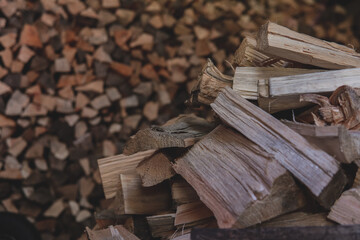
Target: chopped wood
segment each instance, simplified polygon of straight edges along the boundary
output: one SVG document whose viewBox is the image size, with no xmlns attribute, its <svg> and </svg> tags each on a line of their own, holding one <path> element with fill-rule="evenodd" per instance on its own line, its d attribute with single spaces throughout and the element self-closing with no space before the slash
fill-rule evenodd
<svg viewBox="0 0 360 240">
<path fill-rule="evenodd" d="M 273 219 L 261 224 L 260 226 L 263 227 L 297 227 L 318 226 L 332 226 L 336 224 L 332 222 L 327 219 L 327 213 L 315 213 L 297 212 L 293 212 L 295 213 L 290 213 Z"/>
<path fill-rule="evenodd" d="M 221 89 L 227 86 L 232 86 L 233 78 L 230 76 L 225 75 L 220 72 L 212 62 L 211 60 L 208 60 L 199 76 L 196 84 L 191 91 L 192 96 L 191 97 L 191 103 L 199 102 L 208 105 L 214 101 Z"/>
<path fill-rule="evenodd" d="M 11 97 L 6 105 L 5 114 L 10 116 L 15 115 L 19 115 L 21 114 L 24 107 L 26 107 L 30 100 L 28 96 L 22 93 L 18 90 L 16 90 L 11 96 Z"/>
<path fill-rule="evenodd" d="M 229 88 L 225 88 L 211 106 L 215 112 L 219 115 L 222 120 L 237 130 L 252 141 L 257 143 L 264 151 L 271 155 L 276 156 L 275 159 L 287 169 L 312 192 L 322 206 L 329 208 L 336 199 L 341 193 L 346 182 L 346 178 L 337 161 L 325 152 L 311 145 L 300 135 L 289 128 L 278 120 L 244 99 Z M 291 153 L 291 158 L 288 157 Z"/>
<path fill-rule="evenodd" d="M 204 119 L 197 117 L 194 115 L 180 115 L 180 116 L 167 122 L 167 123 L 162 126 L 154 126 L 147 129 L 141 130 L 134 136 L 128 141 L 124 149 L 123 153 L 128 155 L 133 154 L 137 152 L 152 149 L 159 149 L 173 147 L 180 147 L 184 148 L 192 145 L 210 131 L 214 128 L 214 124 L 210 123 Z"/>
<path fill-rule="evenodd" d="M 151 187 L 142 187 L 141 183 L 141 179 L 139 175 L 135 174 L 120 174 L 121 184 L 121 192 L 123 197 L 124 207 L 124 214 L 154 214 L 162 212 L 170 209 L 171 201 L 170 190 L 168 184 L 164 183 Z"/>
<path fill-rule="evenodd" d="M 149 150 L 147 151 L 141 152 L 128 156 L 124 155 L 120 155 L 99 159 L 98 163 L 101 176 L 105 198 L 108 199 L 114 197 L 119 186 L 119 174 L 132 173 L 136 173 L 136 168 L 138 164 L 146 158 L 151 156 L 156 150 Z"/>
<path fill-rule="evenodd" d="M 59 199 L 56 201 L 45 211 L 44 216 L 48 217 L 52 217 L 57 218 L 65 209 L 65 205 L 63 199 Z"/>
<path fill-rule="evenodd" d="M 174 166 L 175 171 L 184 177 L 192 186 L 196 191 L 199 196 L 201 201 L 213 212 L 218 224 L 220 228 L 228 228 L 235 227 L 244 228 L 264 221 L 299 208 L 304 205 L 304 198 L 301 192 L 290 175 L 278 162 L 273 156 L 266 153 L 261 148 L 230 128 L 219 126 L 195 145 L 190 151 L 181 158 L 177 160 Z"/>
<path fill-rule="evenodd" d="M 359 224 L 360 222 L 360 214 L 359 210 L 360 204 L 359 198 L 360 200 L 360 189 L 358 188 L 352 188 L 352 189 L 345 191 L 341 196 L 334 204 L 331 208 L 331 210 L 328 216 L 329 219 L 338 223 L 342 225 L 348 225 Z"/>
<path fill-rule="evenodd" d="M 188 225 L 193 224 L 198 221 L 213 217 L 213 215 L 212 211 L 205 206 L 201 201 L 196 201 L 198 202 L 194 202 L 186 204 L 181 205 L 177 207 L 174 225 L 176 226 L 185 224 Z"/>
<path fill-rule="evenodd" d="M 76 87 L 76 90 L 79 91 L 90 92 L 103 93 L 103 90 L 104 82 L 100 80 L 96 81 L 95 81 L 85 84 L 86 85 Z"/>
<path fill-rule="evenodd" d="M 329 69 L 339 69 L 360 67 L 360 55 L 353 49 L 336 43 L 324 41 L 304 34 L 298 33 L 287 28 L 276 24 L 269 21 L 260 28 L 257 37 L 257 48 L 264 53 L 292 61 L 324 68 Z"/>
<path fill-rule="evenodd" d="M 36 27 L 28 24 L 25 24 L 22 30 L 20 37 L 20 44 L 25 44 L 25 45 L 37 48 L 42 48 L 42 43 L 40 39 L 38 31 Z"/>
<path fill-rule="evenodd" d="M 149 225 L 151 231 L 152 237 L 157 238 L 155 237 L 165 238 L 169 238 L 175 231 L 174 220 L 175 222 L 175 214 L 173 213 L 168 213 L 170 214 L 165 214 L 150 216 L 146 217 L 146 219 Z"/>
<path fill-rule="evenodd" d="M 199 197 L 193 187 L 184 179 L 180 177 L 176 177 L 174 181 L 171 186 L 172 197 L 174 201 L 177 205 L 180 205 L 189 203 L 197 201 Z"/>
<path fill-rule="evenodd" d="M 139 163 L 139 164 L 136 168 L 136 172 L 138 173 L 141 178 L 142 184 L 142 186 L 147 187 L 153 186 L 158 184 L 164 181 L 165 180 L 170 178 L 176 174 L 172 168 L 170 160 L 168 156 L 166 156 L 163 152 L 159 151 L 150 157 L 146 159 Z"/>
<path fill-rule="evenodd" d="M 89 238 L 89 240 L 94 240 L 113 239 L 134 240 L 140 240 L 123 226 L 121 225 L 112 226 L 112 225 L 108 227 L 109 228 L 98 230 L 92 230 L 88 227 L 86 227 L 86 232 Z"/>
<path fill-rule="evenodd" d="M 17 57 L 21 62 L 25 63 L 29 62 L 29 61 L 35 54 L 35 52 L 33 51 L 25 45 L 23 45 L 20 49 L 18 54 Z"/>
</svg>

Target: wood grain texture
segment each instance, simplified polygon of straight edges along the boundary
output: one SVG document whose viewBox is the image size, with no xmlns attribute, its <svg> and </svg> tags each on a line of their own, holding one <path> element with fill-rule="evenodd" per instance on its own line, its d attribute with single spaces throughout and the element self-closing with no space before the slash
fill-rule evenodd
<svg viewBox="0 0 360 240">
<path fill-rule="evenodd" d="M 360 189 L 357 187 L 346 191 L 340 197 L 331 208 L 331 210 L 328 216 L 328 218 L 342 225 L 360 224 Z"/>
<path fill-rule="evenodd" d="M 95 230 L 91 230 L 90 228 L 86 227 L 86 232 L 89 238 L 89 240 L 99 240 L 110 239 L 135 240 L 141 240 L 121 225 L 113 226 L 111 224 L 111 226 L 105 229 Z"/>
<path fill-rule="evenodd" d="M 296 212 L 292 213 L 286 214 L 285 215 L 277 217 L 259 225 L 259 227 L 296 227 L 317 226 L 331 226 L 335 225 L 335 223 L 331 221 L 330 222 L 327 218 L 328 212 L 318 213 Z"/>
<path fill-rule="evenodd" d="M 360 67 L 360 55 L 353 49 L 336 43 L 324 41 L 307 35 L 296 32 L 284 27 L 271 22 L 266 22 L 260 29 L 257 36 L 257 48 L 266 54 L 301 63 L 320 67 L 328 69 L 339 69 Z"/>
<path fill-rule="evenodd" d="M 301 192 L 288 172 L 270 155 L 264 152 L 261 148 L 230 128 L 219 126 L 198 143 L 185 155 L 176 161 L 174 168 L 176 172 L 183 176 L 196 191 L 199 196 L 201 201 L 213 212 L 220 228 L 241 227 L 241 228 L 253 225 L 301 207 L 304 203 L 303 197 Z"/>
<path fill-rule="evenodd" d="M 317 198 L 320 204 L 328 208 L 340 195 L 346 181 L 346 179 L 337 161 L 325 152 L 312 146 L 306 139 L 269 114 L 252 104 L 229 88 L 225 88 L 211 106 L 214 110 L 224 122 L 233 127 L 250 140 L 257 143 L 264 151 L 271 155 L 283 166 L 288 170 L 312 192 Z"/>
<path fill-rule="evenodd" d="M 186 224 L 187 225 L 192 224 L 198 221 L 213 217 L 213 213 L 200 201 L 196 201 L 196 202 L 189 203 L 178 206 L 177 208 L 175 220 L 175 226 Z"/>
</svg>

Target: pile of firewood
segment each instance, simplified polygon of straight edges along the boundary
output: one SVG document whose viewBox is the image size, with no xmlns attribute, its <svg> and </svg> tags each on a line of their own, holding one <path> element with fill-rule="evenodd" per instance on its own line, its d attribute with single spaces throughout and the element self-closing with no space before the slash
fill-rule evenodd
<svg viewBox="0 0 360 240">
<path fill-rule="evenodd" d="M 129 139 L 122 154 L 98 160 L 105 198 L 116 198 L 108 210 L 97 215 L 98 228 L 106 228 L 102 230 L 87 230 L 90 240 L 100 239 L 105 236 L 121 236 L 125 239 L 137 239 L 131 232 L 143 240 L 150 233 L 153 238 L 170 239 L 189 239 L 192 228 L 245 228 L 256 226 L 261 228 L 311 226 L 324 228 L 312 228 L 307 231 L 317 237 L 337 225 L 360 224 L 360 176 L 357 172 L 360 156 L 360 54 L 351 48 L 296 32 L 268 21 L 258 32 L 257 36 L 245 38 L 235 54 L 234 63 L 237 67 L 234 76 L 223 75 L 210 61 L 205 65 L 193 90 L 189 105 L 196 106 L 200 104 L 210 105 L 214 114 L 212 119 L 204 119 L 191 114 L 181 115 L 161 126 L 154 126 L 139 131 Z M 208 233 L 204 231 L 193 231 L 191 239 L 214 239 L 215 234 L 223 239 L 232 239 L 236 232 L 225 234 L 214 229 Z M 236 234 L 255 234 L 251 229 Z M 290 114 L 289 120 L 279 119 Z M 358 231 L 354 228 L 347 228 L 349 232 Z M 306 236 L 305 230 L 297 236 Z M 284 229 L 283 236 L 290 233 Z"/>
</svg>

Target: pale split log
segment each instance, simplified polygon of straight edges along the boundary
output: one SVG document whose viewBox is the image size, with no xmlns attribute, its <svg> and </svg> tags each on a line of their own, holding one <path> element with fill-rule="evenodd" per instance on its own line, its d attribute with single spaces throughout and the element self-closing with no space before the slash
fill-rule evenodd
<svg viewBox="0 0 360 240">
<path fill-rule="evenodd" d="M 121 240 L 140 240 L 140 239 L 126 229 L 124 226 L 120 225 L 112 226 L 112 225 L 105 229 L 96 230 L 92 230 L 88 227 L 86 227 L 86 232 L 88 236 L 89 240 L 102 240 L 106 239 Z"/>
<path fill-rule="evenodd" d="M 338 223 L 342 225 L 345 225 L 360 224 L 360 188 L 356 187 L 358 188 L 353 188 L 344 192 L 331 208 L 331 210 L 328 216 L 329 219 Z"/>
<path fill-rule="evenodd" d="M 187 226 L 196 224 L 196 222 L 207 219 L 213 217 L 213 214 L 210 209 L 208 209 L 201 201 L 198 201 L 181 205 L 177 207 L 174 225 L 177 226 L 186 224 L 185 225 Z"/>
<path fill-rule="evenodd" d="M 339 196 L 346 182 L 346 178 L 337 161 L 331 156 L 322 150 L 313 146 L 303 137 L 272 116 L 240 96 L 229 88 L 225 88 L 211 106 L 214 110 L 224 122 L 233 127 L 250 140 L 256 143 L 266 152 L 271 155 L 283 166 L 288 170 L 312 192 L 322 206 L 328 209 Z"/>
<path fill-rule="evenodd" d="M 135 154 L 127 156 L 122 154 L 120 155 L 99 159 L 98 158 L 98 163 L 104 191 L 105 196 L 106 200 L 115 196 L 120 184 L 119 179 L 119 174 L 126 173 L 136 173 L 136 168 L 139 163 L 146 158 L 151 156 L 156 150 L 146 150 L 148 151 L 139 152 Z"/>
<path fill-rule="evenodd" d="M 127 143 L 124 149 L 123 154 L 133 154 L 140 151 L 144 151 L 150 149 L 159 149 L 173 147 L 179 147 L 183 148 L 191 146 L 214 128 L 214 124 L 209 122 L 202 118 L 196 116 L 192 114 L 188 115 L 184 114 L 179 116 L 176 118 L 168 121 L 165 125 L 161 126 L 153 126 L 147 129 L 141 130 L 136 133 Z"/>
<path fill-rule="evenodd" d="M 240 134 L 233 130 L 224 126 L 219 126 L 191 148 L 189 152 L 177 160 L 174 166 L 175 171 L 184 177 L 192 186 L 196 191 L 199 196 L 201 201 L 213 212 L 218 224 L 220 228 L 228 228 L 233 227 L 244 228 L 264 221 L 288 212 L 298 209 L 304 205 L 304 197 L 291 176 L 276 160 L 272 155 L 266 153 L 258 146 Z"/>
<path fill-rule="evenodd" d="M 354 49 L 335 43 L 322 40 L 303 34 L 291 30 L 285 27 L 276 24 L 269 21 L 260 28 L 257 37 L 257 49 L 265 53 L 279 58 L 286 59 L 296 62 L 320 67 L 328 69 L 339 69 L 360 67 L 360 55 Z"/>
</svg>

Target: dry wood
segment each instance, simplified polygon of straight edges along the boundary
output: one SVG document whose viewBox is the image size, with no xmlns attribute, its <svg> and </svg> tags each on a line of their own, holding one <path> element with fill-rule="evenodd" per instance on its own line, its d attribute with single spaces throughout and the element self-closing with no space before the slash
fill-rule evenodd
<svg viewBox="0 0 360 240">
<path fill-rule="evenodd" d="M 175 214 L 173 213 L 168 213 L 170 214 L 165 214 L 150 216 L 146 217 L 146 219 L 149 225 L 151 233 L 153 238 L 159 237 L 164 239 L 165 238 L 169 238 L 175 231 L 174 220 L 175 222 Z"/>
<path fill-rule="evenodd" d="M 243 97 L 250 100 L 257 100 L 261 89 L 258 89 L 258 84 L 259 80 L 272 78 L 275 77 L 288 76 L 304 74 L 309 73 L 314 73 L 322 70 L 305 69 L 295 68 L 285 68 L 263 67 L 237 67 L 235 73 L 232 87 L 234 91 L 239 93 Z M 287 85 L 283 85 L 283 87 L 287 88 Z"/>
<path fill-rule="evenodd" d="M 207 62 L 204 66 L 201 73 L 199 74 L 198 79 L 196 84 L 191 91 L 191 97 L 190 104 L 196 104 L 197 102 L 209 105 L 211 103 L 212 103 L 217 96 L 220 90 L 226 86 L 232 86 L 233 78 L 230 76 L 225 75 L 220 72 L 218 68 L 214 65 L 209 58 Z"/>
<path fill-rule="evenodd" d="M 317 226 L 331 226 L 336 224 L 332 222 L 327 219 L 327 213 L 315 213 L 297 212 L 293 212 L 295 213 L 290 213 L 273 219 L 261 224 L 260 227 L 296 227 Z"/>
<path fill-rule="evenodd" d="M 223 121 L 233 127 L 250 140 L 257 143 L 264 151 L 271 155 L 283 166 L 288 170 L 312 192 L 319 202 L 319 203 L 328 209 L 341 193 L 346 182 L 346 178 L 337 161 L 325 152 L 312 146 L 300 135 L 292 130 L 275 118 L 249 102 L 237 94 L 229 88 L 225 88 L 211 106 Z"/>
<path fill-rule="evenodd" d="M 190 184 L 184 179 L 178 176 L 177 176 L 171 186 L 172 197 L 174 202 L 178 205 L 185 204 L 197 201 L 199 197 L 196 192 Z"/>
<path fill-rule="evenodd" d="M 268 21 L 267 23 L 262 26 L 258 33 L 257 40 L 257 47 L 260 51 L 270 55 L 300 63 L 312 65 L 328 69 L 339 69 L 360 67 L 360 55 L 353 49 L 336 43 L 324 41 L 304 34 L 298 33 L 287 28 Z"/>
<path fill-rule="evenodd" d="M 257 41 L 254 37 L 250 36 L 246 36 L 241 43 L 240 47 L 238 49 L 235 53 L 234 60 L 233 58 L 233 62 L 236 66 L 245 67 L 285 67 L 287 64 L 287 62 L 283 60 L 271 57 L 261 52 L 256 48 L 257 42 Z"/>
<path fill-rule="evenodd" d="M 133 154 L 137 152 L 152 149 L 157 149 L 173 147 L 179 147 L 184 148 L 193 145 L 196 141 L 200 139 L 206 134 L 214 128 L 214 124 L 210 123 L 204 119 L 197 117 L 194 115 L 181 115 L 174 119 L 170 120 L 162 126 L 154 126 L 147 129 L 141 130 L 136 133 L 127 143 L 124 149 L 123 154 Z"/>
<path fill-rule="evenodd" d="M 86 232 L 88 236 L 89 240 L 97 240 L 114 239 L 131 240 L 140 240 L 140 239 L 127 230 L 124 226 L 120 225 L 112 226 L 112 225 L 105 229 L 96 230 L 92 230 L 88 227 L 86 227 Z"/>
<path fill-rule="evenodd" d="M 181 205 L 177 207 L 177 208 L 174 225 L 177 226 L 186 224 L 187 226 L 190 225 L 196 224 L 196 222 L 209 218 L 213 217 L 213 214 L 210 209 L 209 209 L 200 201 L 190 203 Z"/>
<path fill-rule="evenodd" d="M 352 189 L 345 191 L 341 196 L 335 203 L 331 208 L 331 210 L 328 216 L 328 218 L 342 225 L 345 225 L 360 224 L 360 189 L 358 188 L 352 188 Z"/>
<path fill-rule="evenodd" d="M 176 174 L 172 168 L 170 160 L 167 155 L 160 151 L 148 158 L 139 163 L 139 164 L 136 168 L 136 172 L 140 175 L 142 182 L 142 186 L 147 187 L 153 186 L 162 182 L 165 180 L 170 178 Z"/>
<path fill-rule="evenodd" d="M 241 228 L 253 225 L 299 208 L 304 205 L 304 199 L 301 192 L 288 172 L 270 155 L 264 152 L 261 148 L 230 128 L 219 126 L 198 143 L 183 157 L 177 160 L 174 166 L 175 171 L 182 175 L 192 186 L 200 197 L 201 201 L 213 212 L 218 224 L 220 228 L 241 227 Z"/>
<path fill-rule="evenodd" d="M 355 162 L 359 167 L 360 151 L 360 132 L 356 131 L 351 131 L 347 130 L 342 126 L 319 126 L 294 122 L 287 121 L 283 121 L 283 123 L 301 135 L 305 138 L 311 143 L 317 146 L 326 152 L 330 155 L 335 157 L 339 162 L 349 164 Z"/>
<path fill-rule="evenodd" d="M 107 199 L 111 198 L 115 196 L 120 184 L 119 178 L 119 174 L 128 173 L 135 173 L 137 165 L 146 158 L 151 156 L 156 150 L 147 150 L 149 151 L 139 152 L 135 154 L 127 156 L 122 154 L 120 155 L 99 159 L 98 163 L 101 176 L 105 198 Z"/>
<path fill-rule="evenodd" d="M 170 191 L 169 187 L 167 183 L 163 183 L 152 187 L 142 187 L 141 183 L 141 179 L 139 175 L 135 174 L 120 174 L 121 182 L 121 192 L 123 197 L 124 209 L 124 214 L 148 214 L 146 215 L 161 213 L 159 212 L 170 210 L 171 204 L 171 200 Z"/>
</svg>

